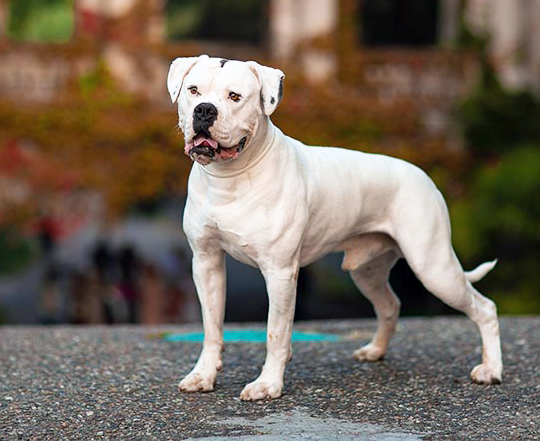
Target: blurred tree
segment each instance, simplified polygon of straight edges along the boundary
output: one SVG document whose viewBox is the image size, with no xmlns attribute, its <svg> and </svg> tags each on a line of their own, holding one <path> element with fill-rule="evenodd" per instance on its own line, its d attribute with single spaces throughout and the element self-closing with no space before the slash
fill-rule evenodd
<svg viewBox="0 0 540 441">
<path fill-rule="evenodd" d="M 114 216 L 123 212 L 136 202 L 173 192 L 181 192 L 185 187 L 185 178 L 191 165 L 190 160 L 183 155 L 182 138 L 175 130 L 175 114 L 168 109 L 149 112 L 146 101 L 121 92 L 100 63 L 95 70 L 82 77 L 72 90 L 71 94 L 45 112 L 33 107 L 13 107 L 12 103 L 0 101 L 0 179 L 4 176 L 21 183 L 28 194 L 26 202 L 13 206 L 8 220 L 4 209 L 0 223 L 23 224 L 22 219 L 30 220 L 39 214 L 48 199 L 62 193 L 67 194 L 81 190 L 90 189 L 103 194 L 109 215 Z M 13 149 L 13 143 L 21 139 L 30 140 L 34 147 L 30 149 Z M 0 207 L 3 201 L 0 194 Z"/>
<path fill-rule="evenodd" d="M 480 82 L 477 87 L 469 97 L 460 104 L 459 113 L 465 139 L 472 152 L 481 157 L 500 154 L 510 150 L 516 146 L 529 142 L 540 142 L 540 101 L 529 91 L 508 91 L 504 89 L 498 80 L 494 71 L 484 62 L 483 71 Z"/>
<path fill-rule="evenodd" d="M 74 0 L 11 0 L 9 3 L 9 9 L 7 29 L 8 36 L 13 39 L 18 41 L 51 42 L 63 42 L 69 40 L 72 34 L 74 26 L 73 8 L 74 4 Z"/>
<path fill-rule="evenodd" d="M 487 293 L 496 298 L 501 313 L 540 313 L 540 278 L 536 271 L 540 263 L 540 100 L 528 91 L 508 91 L 503 88 L 488 63 L 484 60 L 482 77 L 477 87 L 459 107 L 458 113 L 467 145 L 479 160 L 480 167 L 471 170 L 469 177 L 469 190 L 463 198 L 451 202 L 451 212 L 456 250 L 466 263 L 472 263 L 495 257 L 500 259 L 499 264 L 486 280 L 481 282 Z"/>
<path fill-rule="evenodd" d="M 11 273 L 21 268 L 29 262 L 34 255 L 35 248 L 30 240 L 22 236 L 19 231 L 13 228 L 2 228 L 0 225 L 0 275 Z"/>
<path fill-rule="evenodd" d="M 540 278 L 538 274 L 540 261 L 540 143 L 516 148 L 503 154 L 497 164 L 487 164 L 481 167 L 473 178 L 469 197 L 454 203 L 451 208 L 454 231 L 454 243 L 459 256 L 470 262 L 477 262 L 491 258 L 499 257 L 499 263 L 493 272 L 481 283 L 487 293 L 495 299 L 501 313 L 540 313 Z"/>
</svg>

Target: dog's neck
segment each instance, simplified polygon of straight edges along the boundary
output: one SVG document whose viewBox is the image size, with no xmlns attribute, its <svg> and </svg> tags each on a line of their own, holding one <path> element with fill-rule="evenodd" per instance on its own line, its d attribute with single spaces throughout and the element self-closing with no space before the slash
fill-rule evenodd
<svg viewBox="0 0 540 441">
<path fill-rule="evenodd" d="M 255 125 L 254 134 L 252 138 L 248 140 L 245 150 L 241 153 L 237 159 L 225 162 L 217 163 L 212 163 L 205 166 L 199 165 L 203 170 L 210 175 L 215 177 L 222 178 L 238 176 L 254 167 L 266 157 L 268 152 L 272 149 L 272 144 L 274 143 L 276 128 L 267 116 L 261 116 Z"/>
</svg>

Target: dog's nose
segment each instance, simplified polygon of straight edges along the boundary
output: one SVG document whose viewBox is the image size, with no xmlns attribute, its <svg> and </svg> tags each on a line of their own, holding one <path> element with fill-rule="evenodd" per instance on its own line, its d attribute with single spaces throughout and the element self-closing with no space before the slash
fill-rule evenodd
<svg viewBox="0 0 540 441">
<path fill-rule="evenodd" d="M 211 125 L 216 119 L 218 113 L 217 109 L 213 104 L 209 103 L 201 103 L 195 107 L 194 112 L 194 120 L 198 120 L 202 122 L 205 122 Z"/>
<path fill-rule="evenodd" d="M 217 118 L 218 110 L 213 104 L 209 103 L 201 103 L 195 107 L 193 114 L 193 128 L 195 133 L 204 132 L 208 138 L 210 135 L 208 131 L 209 129 Z"/>
</svg>

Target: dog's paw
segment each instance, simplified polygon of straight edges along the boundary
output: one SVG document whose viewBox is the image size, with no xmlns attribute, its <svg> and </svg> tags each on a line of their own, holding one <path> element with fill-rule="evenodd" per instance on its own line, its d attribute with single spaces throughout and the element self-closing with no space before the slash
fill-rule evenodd
<svg viewBox="0 0 540 441">
<path fill-rule="evenodd" d="M 475 383 L 484 384 L 500 384 L 502 381 L 502 376 L 501 369 L 496 369 L 488 365 L 484 364 L 480 364 L 475 366 L 471 372 L 471 378 Z"/>
<path fill-rule="evenodd" d="M 184 392 L 209 392 L 214 390 L 214 388 L 216 377 L 209 375 L 205 375 L 201 373 L 189 373 L 179 384 L 179 389 Z"/>
<path fill-rule="evenodd" d="M 366 361 L 373 362 L 378 361 L 384 358 L 385 352 L 382 348 L 376 346 L 370 343 L 357 350 L 353 353 L 353 357 L 361 361 Z"/>
<path fill-rule="evenodd" d="M 259 380 L 253 382 L 246 385 L 240 395 L 240 398 L 245 401 L 253 401 L 265 399 L 270 398 L 270 399 L 279 398 L 281 395 L 282 388 L 282 384 L 274 382 L 270 382 Z"/>
</svg>

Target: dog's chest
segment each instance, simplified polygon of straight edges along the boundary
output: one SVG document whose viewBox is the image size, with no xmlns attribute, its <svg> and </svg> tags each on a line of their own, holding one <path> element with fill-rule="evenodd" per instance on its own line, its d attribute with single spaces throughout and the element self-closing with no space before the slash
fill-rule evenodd
<svg viewBox="0 0 540 441">
<path fill-rule="evenodd" d="M 254 247 L 246 243 L 242 240 L 238 240 L 234 237 L 230 237 L 230 233 L 224 233 L 222 237 L 223 239 L 221 243 L 223 249 L 231 256 L 235 259 L 243 263 L 254 267 L 258 267 L 257 261 L 258 261 L 259 254 Z"/>
<path fill-rule="evenodd" d="M 234 258 L 249 265 L 256 266 L 261 260 L 266 258 L 278 249 L 284 248 L 281 241 L 294 242 L 293 238 L 287 237 L 295 227 L 294 212 L 289 204 L 276 192 L 258 191 L 253 190 L 228 200 L 224 198 L 209 197 L 201 208 L 205 219 L 204 223 L 208 226 L 207 233 L 218 239 L 223 249 Z M 301 237 L 301 231 L 294 235 Z"/>
<path fill-rule="evenodd" d="M 223 249 L 233 257 L 238 260 L 249 265 L 256 266 L 256 262 L 261 254 L 268 248 L 268 239 L 273 233 L 268 223 L 270 218 L 267 205 L 263 203 L 250 203 L 249 199 L 245 197 L 228 201 L 223 200 L 217 201 L 208 199 L 203 208 L 204 224 L 207 225 L 206 234 L 212 236 L 214 240 L 218 239 Z"/>
<path fill-rule="evenodd" d="M 221 213 L 223 216 L 218 216 L 215 209 L 212 218 L 212 222 L 215 234 L 218 238 L 223 249 L 234 258 L 246 264 L 253 266 L 257 266 L 256 262 L 268 247 L 267 240 L 262 233 L 265 229 L 262 222 L 264 216 L 260 210 L 255 210 L 248 214 L 243 210 L 238 210 L 236 214 L 225 211 Z"/>
</svg>

